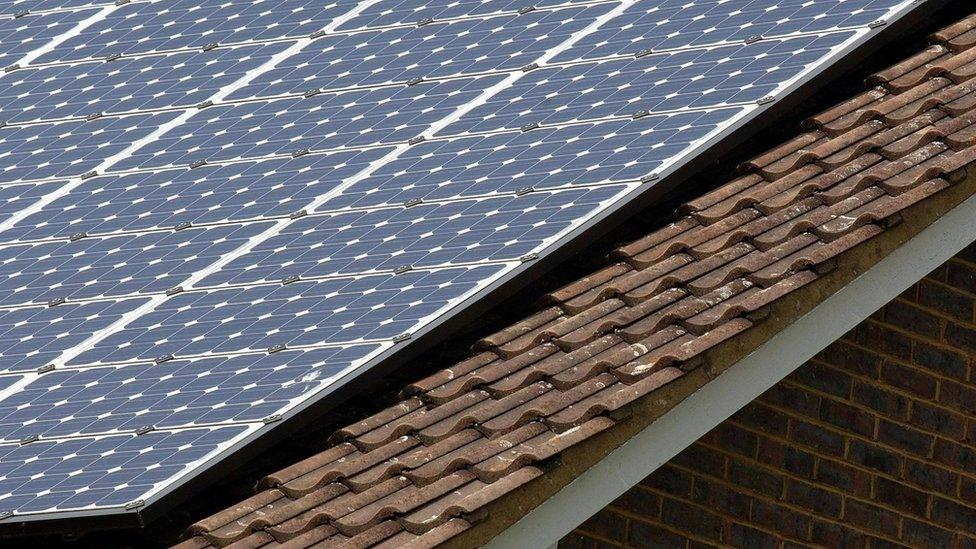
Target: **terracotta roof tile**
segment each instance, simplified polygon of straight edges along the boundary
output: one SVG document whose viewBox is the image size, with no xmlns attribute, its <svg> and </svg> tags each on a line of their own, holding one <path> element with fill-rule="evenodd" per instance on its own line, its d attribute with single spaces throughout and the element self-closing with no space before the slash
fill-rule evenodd
<svg viewBox="0 0 976 549">
<path fill-rule="evenodd" d="M 876 236 L 899 221 L 900 211 L 948 188 L 964 167 L 976 162 L 976 16 L 972 16 L 934 35 L 935 45 L 869 78 L 872 89 L 811 118 L 806 132 L 741 165 L 741 176 L 683 205 L 671 224 L 617 249 L 605 268 L 546 295 L 547 308 L 479 341 L 472 357 L 403 388 L 400 402 L 334 434 L 332 448 L 265 478 L 256 496 L 194 525 L 183 549 L 224 546 L 431 547 L 465 531 L 484 516 L 484 505 L 539 477 L 564 449 L 614 426 L 624 416 L 621 409 L 702 365 L 705 351 L 763 321 L 771 304 L 832 271 L 836 256 Z"/>
</svg>

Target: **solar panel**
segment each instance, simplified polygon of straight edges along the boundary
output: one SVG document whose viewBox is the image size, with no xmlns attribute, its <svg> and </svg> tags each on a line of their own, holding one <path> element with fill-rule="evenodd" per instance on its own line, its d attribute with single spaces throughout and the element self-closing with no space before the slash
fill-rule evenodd
<svg viewBox="0 0 976 549">
<path fill-rule="evenodd" d="M 135 513 L 399 349 L 403 342 L 430 329 L 664 177 L 722 136 L 915 5 L 908 0 L 551 0 L 530 5 L 509 0 L 130 0 L 24 0 L 0 5 L 0 168 L 0 523 L 70 515 Z"/>
</svg>

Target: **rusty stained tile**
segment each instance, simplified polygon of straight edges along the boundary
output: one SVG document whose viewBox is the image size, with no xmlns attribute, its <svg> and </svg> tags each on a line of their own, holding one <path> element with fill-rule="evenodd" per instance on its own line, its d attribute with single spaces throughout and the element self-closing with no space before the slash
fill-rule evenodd
<svg viewBox="0 0 976 549">
<path fill-rule="evenodd" d="M 317 470 L 357 452 L 355 445 L 345 443 L 340 443 L 326 450 L 270 475 L 261 480 L 260 486 L 280 486 L 288 482 L 311 472 Z"/>
<path fill-rule="evenodd" d="M 514 471 L 531 464 L 536 464 L 550 458 L 571 445 L 590 437 L 612 426 L 615 422 L 607 417 L 594 417 L 588 421 L 580 421 L 557 432 L 547 431 L 504 452 L 494 456 L 475 465 L 472 470 L 482 482 L 493 483 Z M 551 417 L 546 420 L 547 425 L 552 423 Z M 668 376 L 662 375 L 662 379 Z"/>
<path fill-rule="evenodd" d="M 357 509 L 346 515 L 331 522 L 339 531 L 348 536 L 352 536 L 362 533 L 379 524 L 385 519 L 404 514 L 449 492 L 474 479 L 474 474 L 468 471 L 458 471 L 440 478 L 432 483 L 419 487 L 411 483 L 406 484 L 403 488 L 384 497 Z"/>
<path fill-rule="evenodd" d="M 427 396 L 434 402 L 443 403 L 455 398 L 464 392 L 469 391 L 477 387 L 481 388 L 515 372 L 524 371 L 532 365 L 553 355 L 559 353 L 559 348 L 551 343 L 545 343 L 509 359 L 496 361 L 484 367 L 457 378 L 428 392 Z"/>
<path fill-rule="evenodd" d="M 374 546 L 373 549 L 431 549 L 458 535 L 471 528 L 471 523 L 461 518 L 453 518 L 419 535 L 405 531 Z M 402 526 L 405 522 L 400 520 Z"/>
<path fill-rule="evenodd" d="M 535 467 L 525 466 L 488 484 L 477 479 L 399 519 L 400 523 L 409 531 L 420 534 L 439 526 L 456 517 L 471 514 L 494 500 L 542 475 L 543 471 Z"/>
<path fill-rule="evenodd" d="M 868 84 L 876 85 L 881 84 L 894 93 L 900 93 L 912 87 L 921 83 L 926 79 L 932 76 L 940 75 L 946 71 L 941 71 L 934 65 L 940 60 L 950 56 L 950 49 L 940 44 L 935 44 L 909 58 L 871 76 L 867 80 Z"/>
<path fill-rule="evenodd" d="M 415 484 L 422 486 L 431 482 L 447 474 L 470 466 L 487 459 L 541 433 L 547 429 L 541 422 L 529 422 L 505 434 L 492 439 L 482 436 L 472 442 L 404 474 Z"/>
<path fill-rule="evenodd" d="M 811 126 L 826 130 L 829 135 L 836 135 L 850 129 L 854 126 L 867 121 L 871 116 L 868 110 L 888 96 L 888 92 L 882 87 L 878 86 L 818 114 L 810 118 L 807 122 Z"/>
<path fill-rule="evenodd" d="M 480 390 L 473 390 L 433 408 L 425 406 L 410 413 L 394 420 L 388 424 L 377 428 L 357 438 L 354 442 L 365 451 L 374 450 L 408 433 L 414 433 L 439 422 L 446 418 L 471 408 L 489 398 L 488 394 Z"/>
<path fill-rule="evenodd" d="M 605 353 L 622 345 L 622 340 L 616 334 L 610 334 L 594 340 L 578 349 L 568 352 L 561 352 L 527 368 L 509 374 L 487 387 L 487 391 L 497 397 L 505 396 L 530 384 L 543 379 L 547 379 L 555 384 L 555 379 L 560 373 L 578 365 L 601 361 Z"/>
<path fill-rule="evenodd" d="M 594 289 L 602 286 L 611 280 L 633 270 L 628 264 L 623 262 L 617 262 L 590 275 L 573 282 L 551 293 L 547 294 L 547 298 L 553 302 L 562 304 Z"/>
<path fill-rule="evenodd" d="M 701 213 L 718 206 L 717 212 L 730 213 L 742 208 L 734 201 L 730 204 L 728 202 L 758 184 L 765 182 L 763 178 L 757 174 L 746 174 L 726 184 L 722 185 L 700 197 L 687 202 L 678 209 L 678 213 L 682 215 L 693 214 L 702 224 L 709 224 L 726 216 L 722 214 L 716 215 L 707 214 L 703 217 L 698 217 Z"/>
<path fill-rule="evenodd" d="M 290 539 L 320 525 L 331 524 L 335 520 L 384 498 L 410 485 L 409 481 L 404 477 L 395 477 L 378 484 L 360 493 L 348 492 L 329 501 L 325 504 L 314 507 L 294 517 L 265 529 L 277 539 Z"/>
<path fill-rule="evenodd" d="M 477 369 L 487 365 L 499 357 L 491 352 L 481 352 L 448 368 L 443 369 L 419 381 L 408 385 L 400 394 L 405 398 L 415 395 L 422 395 L 455 379 L 465 375 Z"/>
</svg>

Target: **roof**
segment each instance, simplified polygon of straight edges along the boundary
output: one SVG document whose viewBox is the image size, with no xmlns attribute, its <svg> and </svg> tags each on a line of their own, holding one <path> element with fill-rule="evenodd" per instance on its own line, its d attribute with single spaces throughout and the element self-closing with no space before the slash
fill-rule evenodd
<svg viewBox="0 0 976 549">
<path fill-rule="evenodd" d="M 451 539 L 484 518 L 483 507 L 561 465 L 551 457 L 618 424 L 617 410 L 648 396 L 700 366 L 703 352 L 762 323 L 767 306 L 830 274 L 834 258 L 889 230 L 898 220 L 900 211 L 950 188 L 976 155 L 976 14 L 933 35 L 931 47 L 871 77 L 867 91 L 810 119 L 809 130 L 742 165 L 742 175 L 683 205 L 673 223 L 614 251 L 614 263 L 547 296 L 547 307 L 478 342 L 472 356 L 404 388 L 397 404 L 335 433 L 333 447 L 260 480 L 256 495 L 193 525 L 182 547 L 260 546 L 286 542 L 293 546 L 354 542 L 357 546 L 429 547 Z"/>
</svg>

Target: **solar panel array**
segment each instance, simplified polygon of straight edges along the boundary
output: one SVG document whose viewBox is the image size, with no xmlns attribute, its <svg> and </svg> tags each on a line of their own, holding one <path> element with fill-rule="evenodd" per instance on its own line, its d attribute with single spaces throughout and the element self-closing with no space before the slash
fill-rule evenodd
<svg viewBox="0 0 976 549">
<path fill-rule="evenodd" d="M 699 145 L 743 119 L 886 20 L 909 9 L 905 0 L 546 0 L 530 5 L 521 0 L 138 0 L 96 3 L 86 0 L 0 1 L 0 157 L 0 518 L 79 510 L 135 510 L 276 419 L 451 310 L 650 182 L 654 175 L 691 158 Z"/>
</svg>

